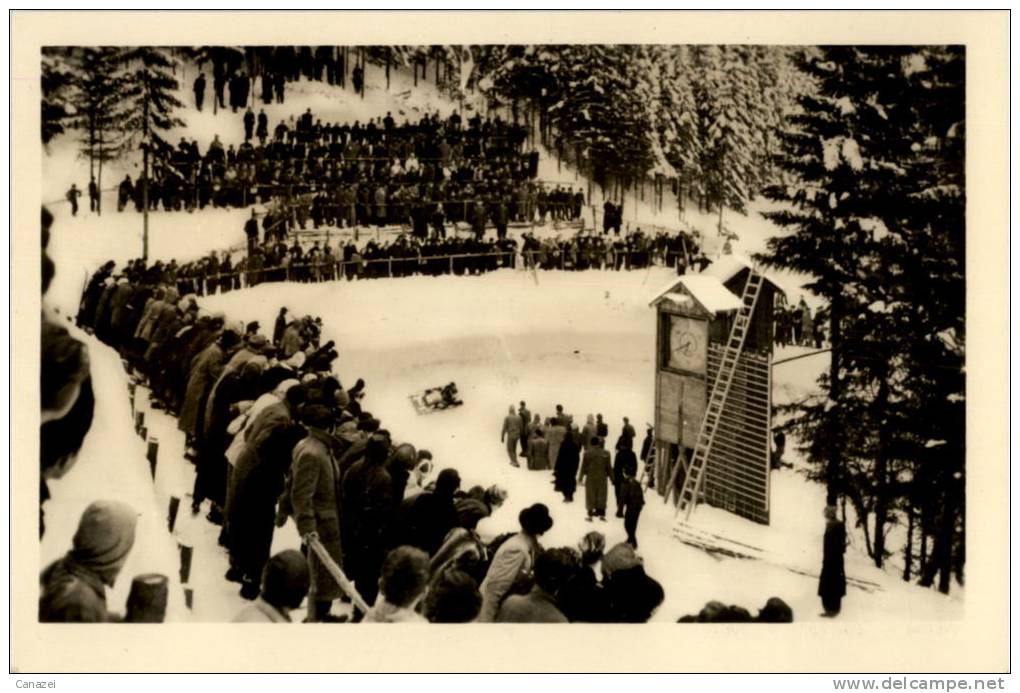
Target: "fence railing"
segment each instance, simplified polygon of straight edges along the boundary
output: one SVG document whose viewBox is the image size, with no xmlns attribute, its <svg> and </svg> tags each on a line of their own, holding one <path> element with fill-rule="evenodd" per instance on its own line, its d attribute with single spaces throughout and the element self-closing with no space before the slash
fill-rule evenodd
<svg viewBox="0 0 1020 693">
<path fill-rule="evenodd" d="M 263 283 L 283 281 L 320 282 L 359 278 L 381 278 L 423 275 L 457 274 L 472 270 L 487 271 L 504 268 L 568 270 L 605 269 L 620 271 L 647 268 L 651 266 L 676 266 L 684 255 L 672 250 L 653 249 L 640 251 L 605 251 L 550 252 L 546 250 L 502 251 L 362 259 L 358 260 L 322 262 L 305 262 L 257 268 L 246 267 L 225 272 L 210 273 L 199 276 L 177 276 L 176 283 L 194 282 L 197 290 L 212 294 L 217 288 L 222 292 Z"/>
</svg>

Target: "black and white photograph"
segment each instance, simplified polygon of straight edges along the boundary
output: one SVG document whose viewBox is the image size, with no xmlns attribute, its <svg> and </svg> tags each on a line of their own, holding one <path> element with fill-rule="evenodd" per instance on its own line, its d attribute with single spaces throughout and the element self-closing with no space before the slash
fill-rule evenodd
<svg viewBox="0 0 1020 693">
<path fill-rule="evenodd" d="M 988 65 L 966 21 L 995 30 L 985 38 L 1003 55 L 1007 13 L 918 13 L 936 28 L 918 37 L 828 41 L 805 14 L 799 39 L 727 35 L 727 13 L 700 39 L 686 13 L 508 13 L 506 35 L 496 14 L 235 13 L 193 13 L 129 13 L 123 31 L 55 32 L 81 18 L 103 26 L 119 14 L 14 13 L 33 28 L 38 49 L 22 96 L 38 130 L 13 128 L 12 150 L 33 153 L 12 178 L 14 312 L 14 364 L 27 390 L 11 390 L 15 424 L 29 441 L 11 452 L 14 564 L 28 576 L 12 588 L 12 612 L 35 636 L 12 635 L 12 672 L 24 646 L 30 670 L 135 671 L 131 658 L 69 656 L 67 641 L 164 637 L 169 649 L 216 632 L 200 661 L 161 665 L 155 644 L 143 653 L 161 671 L 430 670 L 429 658 L 376 653 L 374 666 L 361 665 L 356 644 L 400 638 L 455 657 L 441 644 L 500 637 L 487 671 L 606 671 L 887 670 L 894 657 L 834 644 L 862 632 L 863 650 L 899 647 L 877 633 L 986 632 L 991 640 L 956 650 L 960 669 L 1006 670 L 1008 522 L 1004 326 L 976 323 L 975 307 L 1005 315 L 1006 226 L 972 225 L 976 205 L 1000 222 L 1008 170 L 973 168 L 976 129 L 985 146 L 1006 148 L 1006 109 L 975 112 L 975 65 Z M 702 640 L 799 642 L 806 652 L 701 661 Z M 516 639 L 572 640 L 587 650 L 582 659 L 514 657 Z M 294 641 L 323 649 L 341 637 L 348 659 L 310 665 Z M 903 666 L 934 671 L 953 661 L 910 644 Z M 626 664 L 629 633 L 658 640 L 637 667 Z M 408 41 L 416 24 L 433 22 L 461 40 Z M 781 23 L 783 15 L 732 13 L 735 22 Z M 241 651 L 250 635 L 290 645 Z M 661 30 L 634 41 L 644 17 Z M 469 658 L 434 668 L 476 670 Z M 911 12 L 870 19 L 909 24 Z M 986 379 L 975 390 L 975 352 Z M 39 387 L 38 438 L 31 398 Z M 21 342 L 23 324 L 41 340 Z M 47 632 L 66 644 L 48 651 Z M 189 37 L 187 18 L 206 25 Z"/>
</svg>

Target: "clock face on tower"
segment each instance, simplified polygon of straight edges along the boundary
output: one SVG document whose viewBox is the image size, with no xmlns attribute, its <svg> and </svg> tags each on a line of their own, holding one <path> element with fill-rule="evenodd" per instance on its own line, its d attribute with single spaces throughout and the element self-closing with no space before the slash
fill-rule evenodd
<svg viewBox="0 0 1020 693">
<path fill-rule="evenodd" d="M 668 349 L 668 367 L 698 373 L 704 373 L 706 369 L 707 343 L 707 322 L 682 316 L 671 316 Z"/>
</svg>

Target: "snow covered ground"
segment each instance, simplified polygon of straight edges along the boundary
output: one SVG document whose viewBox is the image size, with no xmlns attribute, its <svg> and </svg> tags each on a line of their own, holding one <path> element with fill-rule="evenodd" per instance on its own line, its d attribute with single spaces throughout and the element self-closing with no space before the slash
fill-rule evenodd
<svg viewBox="0 0 1020 693">
<path fill-rule="evenodd" d="M 536 275 L 508 269 L 477 277 L 408 278 L 310 285 L 267 285 L 201 300 L 204 307 L 224 309 L 231 319 L 258 320 L 268 330 L 279 308 L 323 317 L 325 337 L 339 344 L 338 373 L 347 384 L 362 376 L 368 383 L 365 404 L 396 437 L 432 451 L 439 467 L 456 466 L 466 485 L 499 483 L 511 492 L 507 504 L 479 527 L 487 536 L 515 529 L 518 510 L 532 502 L 545 502 L 552 510 L 556 525 L 542 540 L 546 546 L 573 545 L 589 529 L 604 530 L 610 545 L 625 538 L 621 520 L 586 524 L 582 502 L 567 506 L 553 493 L 550 473 L 510 468 L 499 440 L 500 423 L 508 405 L 524 399 L 532 411 L 547 417 L 559 402 L 579 420 L 589 413 L 603 413 L 614 441 L 625 415 L 641 430 L 653 415 L 654 312 L 647 304 L 673 274 L 666 269 L 629 272 L 540 272 Z M 194 621 L 227 621 L 243 607 L 236 585 L 223 580 L 227 558 L 216 542 L 218 529 L 188 512 L 185 498 L 174 538 L 168 535 L 163 524 L 167 498 L 190 493 L 192 475 L 175 422 L 158 411 L 146 413 L 150 434 L 160 439 L 160 461 L 154 492 L 141 442 L 132 432 L 124 379 L 117 356 L 91 340 L 101 410 L 77 468 L 54 486 L 42 559 L 48 560 L 63 551 L 84 503 L 115 490 L 142 508 L 147 548 L 134 552 L 145 568 L 175 575 L 176 542 L 194 546 Z M 757 525 L 712 508 L 700 507 L 693 518 L 697 527 L 760 548 L 759 561 L 713 557 L 672 537 L 673 513 L 651 493 L 637 535 L 649 573 L 664 584 L 667 599 L 654 618 L 670 622 L 714 599 L 756 610 L 772 595 L 790 602 L 798 621 L 819 619 L 820 607 L 815 592 L 820 559 L 824 490 L 798 473 L 803 464 L 787 446 L 796 469 L 772 472 L 772 525 Z M 74 313 L 86 275 L 106 259 L 125 260 L 141 254 L 141 216 L 133 212 L 89 214 L 86 203 L 73 220 L 65 203 L 50 205 L 56 219 L 50 253 L 59 268 L 46 302 L 65 316 Z M 426 82 L 410 93 L 410 74 L 396 71 L 389 93 L 376 69 L 370 67 L 366 99 L 313 82 L 288 87 L 287 105 L 268 112 L 272 120 L 311 108 L 325 119 L 352 120 L 384 115 L 414 118 L 424 109 L 448 111 L 453 107 Z M 848 549 L 847 570 L 858 586 L 851 585 L 840 620 L 865 621 L 949 619 L 962 617 L 961 591 L 949 597 L 905 583 L 871 565 L 861 545 Z M 242 242 L 246 210 L 206 210 L 196 214 L 158 212 L 150 216 L 150 258 L 183 261 Z M 77 159 L 67 137 L 56 140 L 44 164 L 45 200 L 60 199 L 71 182 L 87 183 L 87 163 Z M 789 401 L 813 389 L 826 358 L 817 356 L 775 367 L 775 401 Z M 217 132 L 226 145 L 241 138 L 240 114 L 213 114 L 188 110 L 186 134 L 204 144 Z M 439 414 L 418 417 L 407 396 L 452 380 L 458 384 L 465 406 Z M 726 224 L 740 236 L 734 250 L 749 255 L 778 231 L 758 214 L 758 204 L 747 218 L 727 213 Z M 625 220 L 648 229 L 655 223 L 674 229 L 680 214 L 668 205 L 661 213 L 629 199 Z M 688 210 L 685 221 L 702 231 L 709 256 L 720 252 L 713 214 L 697 215 Z M 542 156 L 540 178 L 587 183 L 548 156 Z M 779 275 L 792 303 L 802 294 L 804 277 Z M 274 550 L 299 543 L 292 523 L 276 534 Z M 183 102 L 191 104 L 187 88 L 194 73 L 184 72 Z M 108 181 L 119 180 L 125 170 L 110 169 Z M 775 358 L 801 352 L 789 348 Z M 172 616 L 189 617 L 176 607 Z"/>
</svg>

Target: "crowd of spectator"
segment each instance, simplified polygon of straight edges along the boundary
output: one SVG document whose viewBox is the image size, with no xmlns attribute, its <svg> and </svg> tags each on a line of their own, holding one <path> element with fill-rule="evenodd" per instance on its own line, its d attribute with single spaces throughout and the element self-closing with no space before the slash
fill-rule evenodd
<svg viewBox="0 0 1020 693">
<path fill-rule="evenodd" d="M 603 535 L 592 532 L 575 548 L 542 549 L 540 538 L 554 523 L 545 505 L 531 505 L 519 513 L 520 531 L 484 540 L 477 532 L 478 522 L 498 509 L 506 496 L 498 487 L 461 489 L 459 472 L 449 466 L 435 476 L 431 453 L 396 439 L 373 414 L 362 409 L 363 380 L 345 388 L 332 368 L 338 354 L 334 343 L 320 344 L 322 321 L 310 316 L 293 317 L 282 308 L 269 337 L 257 323 L 239 324 L 200 309 L 194 295 L 181 296 L 165 265 L 132 262 L 119 273 L 113 263 L 106 263 L 87 283 L 76 321 L 118 352 L 151 391 L 155 406 L 176 415 L 196 471 L 191 510 L 222 526 L 220 540 L 231 556 L 227 579 L 240 582 L 240 595 L 255 602 L 237 618 L 243 621 L 284 621 L 306 598 L 308 621 L 340 621 L 349 615 L 334 613 L 336 603 L 353 599 L 352 620 L 460 622 L 474 620 L 503 622 L 646 621 L 664 598 L 660 584 L 646 575 L 640 558 L 627 543 L 606 551 Z M 269 555 L 275 528 L 294 521 L 306 552 Z M 352 579 L 356 595 L 347 594 L 329 568 L 339 566 Z M 50 620 L 61 620 L 62 611 L 47 610 Z M 328 562 L 311 548 L 318 546 L 329 555 Z M 601 581 L 593 571 L 601 563 Z"/>
<path fill-rule="evenodd" d="M 131 205 L 141 212 L 146 193 L 150 209 L 187 210 L 272 203 L 278 211 L 273 220 L 280 234 L 309 225 L 342 228 L 373 226 L 404 226 L 421 238 L 432 232 L 444 236 L 447 225 L 465 224 L 479 237 L 490 226 L 503 238 L 511 222 L 579 221 L 585 202 L 584 194 L 562 185 L 546 185 L 537 180 L 538 152 L 525 150 L 526 132 L 523 127 L 475 115 L 464 124 L 457 112 L 445 119 L 429 114 L 414 123 L 397 124 L 392 116 L 348 124 L 323 123 L 309 112 L 278 123 L 271 131 L 264 109 L 257 114 L 249 109 L 242 118 L 245 138 L 241 145 L 223 147 L 217 135 L 203 154 L 196 141 L 183 138 L 176 147 L 164 143 L 154 156 L 153 174 L 146 185 L 126 175 L 117 188 L 117 207 L 120 212 Z"/>
</svg>

